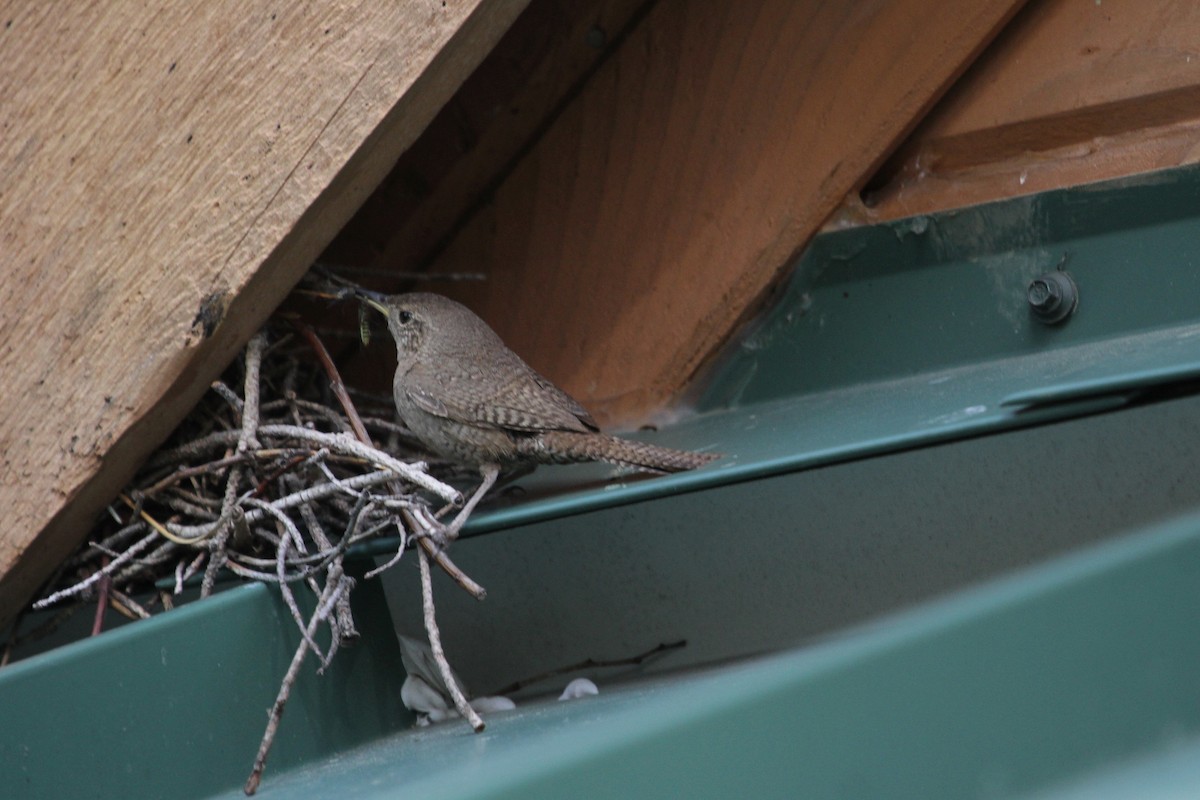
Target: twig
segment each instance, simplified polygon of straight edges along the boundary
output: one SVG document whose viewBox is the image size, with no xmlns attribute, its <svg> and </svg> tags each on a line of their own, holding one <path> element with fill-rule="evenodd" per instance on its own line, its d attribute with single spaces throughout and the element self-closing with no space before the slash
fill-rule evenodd
<svg viewBox="0 0 1200 800">
<path fill-rule="evenodd" d="M 244 405 L 242 415 L 242 428 L 236 452 L 244 454 L 251 449 L 258 449 L 260 446 L 256 437 L 259 419 L 259 401 L 261 362 L 266 340 L 265 332 L 260 331 L 251 338 L 246 348 L 245 361 Z"/>
<path fill-rule="evenodd" d="M 391 421 L 376 417 L 365 417 L 361 419 L 366 428 L 374 428 L 384 432 L 404 437 L 411 441 L 416 441 L 414 434 L 405 426 Z"/>
<path fill-rule="evenodd" d="M 350 427 L 345 419 L 330 408 L 319 403 L 302 399 L 298 397 L 289 397 L 283 400 L 278 400 L 264 405 L 264 410 L 272 409 L 277 406 L 288 405 L 307 411 L 324 419 L 332 425 L 343 431 L 349 431 Z"/>
<path fill-rule="evenodd" d="M 330 548 L 318 551 L 314 553 L 288 557 L 286 561 L 287 566 L 294 568 L 298 567 L 303 568 L 300 572 L 289 576 L 288 580 L 292 582 L 310 577 L 326 567 L 337 556 L 343 554 L 348 547 L 361 539 L 361 535 L 357 535 L 347 540 L 343 539 Z M 261 569 L 274 569 L 276 558 L 267 559 L 250 556 L 243 553 L 236 553 L 231 558 L 230 564 L 235 561 L 243 566 L 253 567 Z M 258 534 L 266 538 L 266 531 L 259 530 Z M 274 582 L 274 578 L 269 578 L 269 582 Z M 278 540 L 273 542 L 278 547 Z"/>
<path fill-rule="evenodd" d="M 120 585 L 134 577 L 150 572 L 155 568 L 171 560 L 178 551 L 178 545 L 167 540 L 158 544 L 152 551 L 142 558 L 136 559 L 129 563 L 118 572 L 113 573 L 114 582 Z"/>
<path fill-rule="evenodd" d="M 243 403 L 242 399 L 237 397 L 236 393 L 227 385 L 223 381 L 217 380 L 211 384 L 212 390 L 228 403 L 235 412 L 240 415 L 243 411 Z"/>
<path fill-rule="evenodd" d="M 432 591 L 432 583 L 428 557 L 422 549 L 418 553 L 422 587 L 422 595 L 424 614 L 424 621 L 431 649 L 443 680 L 460 715 L 466 719 L 476 733 L 483 731 L 486 725 L 467 700 L 457 683 L 443 650 L 439 632 L 436 622 Z"/>
<path fill-rule="evenodd" d="M 97 553 L 108 553 L 115 552 L 116 548 L 137 534 L 145 531 L 146 525 L 142 522 L 134 522 L 123 527 L 114 533 L 105 537 L 98 542 L 90 542 L 87 548 L 80 554 L 64 563 L 67 568 L 74 567 L 86 562 L 87 557 L 93 556 Z"/>
<path fill-rule="evenodd" d="M 326 498 L 349 489 L 359 489 L 381 484 L 393 479 L 393 474 L 389 471 L 378 471 L 343 480 L 340 484 L 319 484 L 280 498 L 269 505 L 278 510 L 285 510 Z M 174 536 L 188 544 L 199 542 L 212 528 L 211 524 L 191 526 L 172 526 Z M 266 515 L 266 511 L 252 510 L 246 514 L 247 524 L 259 523 Z"/>
<path fill-rule="evenodd" d="M 236 505 L 239 485 L 242 474 L 242 465 L 236 465 L 230 469 L 220 515 L 207 534 L 210 556 L 201 585 L 201 598 L 207 597 L 211 594 L 218 572 L 228 559 L 227 543 L 232 532 L 238 527 L 245 525 L 244 512 Z M 260 376 L 262 355 L 266 341 L 265 332 L 260 331 L 253 336 L 247 346 L 245 356 L 244 396 L 242 410 L 242 423 L 236 448 L 236 453 L 245 454 L 250 450 L 260 448 L 258 437 Z"/>
<path fill-rule="evenodd" d="M 208 553 L 201 551 L 187 566 L 180 577 L 180 581 L 177 587 L 176 594 L 182 593 L 182 583 L 188 580 L 199 571 L 200 568 L 204 563 Z"/>
<path fill-rule="evenodd" d="M 110 586 L 109 591 L 111 598 L 111 604 L 121 613 L 131 619 L 148 619 L 151 615 L 143 606 L 124 593 L 114 587 Z"/>
<path fill-rule="evenodd" d="M 526 687 L 556 676 L 592 669 L 610 668 L 624 666 L 639 666 L 655 656 L 669 651 L 685 647 L 687 643 L 686 639 L 673 642 L 662 643 L 646 651 L 626 658 L 606 660 L 586 659 L 575 664 L 547 671 L 532 677 L 516 681 L 498 690 L 494 694 L 504 696 L 514 693 Z"/>
<path fill-rule="evenodd" d="M 382 564 L 378 565 L 365 573 L 364 578 L 371 579 L 395 566 L 402 558 L 408 546 L 408 536 L 402 524 L 396 521 L 395 525 L 399 535 L 400 543 L 395 553 L 389 560 Z"/>
<path fill-rule="evenodd" d="M 402 478 L 446 500 L 457 504 L 464 501 L 460 492 L 427 474 L 423 468 L 408 464 L 376 448 L 366 445 L 347 434 L 329 434 L 289 425 L 264 425 L 259 428 L 260 435 L 306 441 L 342 454 L 355 456 L 388 469 Z"/>
<path fill-rule="evenodd" d="M 343 381 L 326 348 L 310 327 L 298 322 L 292 323 L 308 342 L 317 357 L 330 380 L 330 386 L 346 414 L 352 430 L 360 442 L 370 445 L 370 438 L 353 404 L 350 399 Z"/>
<path fill-rule="evenodd" d="M 186 468 L 181 466 L 142 491 L 143 496 L 151 497 L 163 490 L 189 477 L 211 473 L 228 466 L 241 463 L 252 457 L 263 458 L 263 450 L 252 454 L 248 453 L 241 453 L 201 465 Z"/>
<path fill-rule="evenodd" d="M 354 623 L 348 594 L 344 594 L 335 606 L 335 616 L 337 623 L 333 628 L 334 637 L 330 655 L 344 641 L 356 640 L 360 635 Z M 353 540 L 363 513 L 369 509 L 370 504 L 365 493 L 361 493 L 348 518 L 342 537 L 339 550 Z M 332 546 L 310 505 L 302 505 L 299 510 L 309 528 L 310 534 L 319 547 L 326 550 Z"/>
<path fill-rule="evenodd" d="M 156 540 L 158 533 L 152 533 L 134 544 L 120 556 L 114 559 L 110 563 L 87 578 L 67 588 L 54 593 L 47 597 L 34 603 L 31 608 L 38 610 L 45 608 L 64 598 L 80 594 L 130 560 Z"/>
<path fill-rule="evenodd" d="M 330 621 L 330 615 L 334 616 L 336 621 L 336 610 L 344 600 L 348 600 L 350 591 L 356 584 L 355 580 L 345 575 L 340 559 L 336 559 L 330 564 L 327 574 L 326 585 L 333 584 L 346 587 L 341 592 L 330 600 L 328 604 L 322 606 L 321 615 L 323 620 L 329 625 L 332 636 L 330 648 L 328 653 L 322 664 L 317 670 L 318 675 L 323 675 L 339 646 L 339 638 L 336 625 Z"/>
<path fill-rule="evenodd" d="M 235 504 L 241 472 L 240 466 L 235 466 L 230 471 L 225 493 L 222 514 L 200 539 L 209 539 L 209 549 L 210 555 L 201 586 L 201 598 L 207 597 L 211 594 L 218 572 L 228 559 L 226 544 L 233 527 L 233 516 L 241 511 Z"/>
<path fill-rule="evenodd" d="M 100 580 L 98 588 L 97 605 L 91 632 L 91 636 L 96 636 L 102 632 L 103 626 L 104 614 L 109 601 L 109 590 L 111 586 L 111 576 L 105 573 Z M 107 566 L 109 560 L 107 556 L 101 560 L 102 566 Z"/>
<path fill-rule="evenodd" d="M 206 501 L 201 505 L 183 497 L 188 493 L 176 487 L 169 492 L 164 492 L 155 499 L 169 509 L 184 514 L 201 519 L 206 519 L 210 521 L 216 521 L 219 517 L 219 507 L 214 511 L 208 507 L 209 503 Z"/>
<path fill-rule="evenodd" d="M 348 578 L 333 585 L 327 584 L 324 592 L 306 630 L 306 636 L 302 637 L 282 682 L 276 699 L 269 712 L 267 726 L 250 774 L 244 786 L 244 793 L 251 796 L 257 791 L 270 749 L 273 743 L 281 716 L 309 646 L 309 642 L 315 634 L 319 625 L 339 596 L 353 584 Z"/>
<path fill-rule="evenodd" d="M 186 545 L 193 545 L 193 541 L 186 538 L 177 536 L 143 509 L 140 502 L 136 502 L 125 494 L 121 493 L 118 498 L 130 506 L 139 517 L 159 534 L 165 538 L 177 544 Z M 205 525 L 200 527 L 207 530 L 211 526 Z M 201 537 L 197 537 L 195 541 L 199 541 Z"/>
<path fill-rule="evenodd" d="M 299 538 L 299 532 L 295 530 L 295 537 L 289 535 L 294 529 L 294 523 L 283 514 L 276 511 L 267 504 L 251 500 L 257 505 L 275 516 L 278 524 L 285 529 L 281 534 L 276 557 L 276 574 L 278 578 L 281 593 L 302 635 L 308 638 L 308 646 L 321 660 L 326 661 L 320 648 L 307 632 L 307 628 L 294 596 L 286 579 L 286 553 L 293 540 Z"/>
<path fill-rule="evenodd" d="M 430 537 L 423 537 L 417 540 L 420 547 L 431 558 L 453 579 L 466 591 L 477 600 L 481 601 L 485 599 L 487 594 L 486 589 L 468 576 L 449 559 L 436 545 Z M 418 508 L 411 514 L 404 514 L 405 518 L 415 529 L 420 529 L 416 519 L 424 519 L 426 528 L 432 525 L 432 518 L 428 510 L 424 508 Z"/>
<path fill-rule="evenodd" d="M 274 569 L 275 563 L 273 559 L 268 562 L 264 560 L 239 555 L 235 558 L 230 558 L 225 565 L 238 576 L 267 583 L 276 583 L 280 580 L 275 572 L 266 572 L 248 567 L 243 562 L 253 562 Z M 345 546 L 340 542 L 338 546 L 334 551 L 325 551 L 312 557 L 320 559 L 315 563 L 304 566 L 299 571 L 285 575 L 284 579 L 288 584 L 306 580 L 311 576 L 317 574 L 344 554 Z M 293 566 L 303 559 L 292 559 L 288 561 L 289 566 Z"/>
</svg>

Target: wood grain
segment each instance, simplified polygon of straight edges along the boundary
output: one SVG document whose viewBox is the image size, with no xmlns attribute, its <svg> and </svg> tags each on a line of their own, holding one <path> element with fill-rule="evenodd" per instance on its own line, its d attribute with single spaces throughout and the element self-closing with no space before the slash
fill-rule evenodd
<svg viewBox="0 0 1200 800">
<path fill-rule="evenodd" d="M 464 227 L 435 266 L 444 271 L 486 271 L 490 280 L 483 286 L 455 286 L 454 293 L 486 317 L 516 351 L 575 395 L 609 424 L 641 423 L 671 399 L 762 298 L 782 269 L 850 190 L 858 188 L 1021 4 L 1010 0 L 978 0 L 949 4 L 920 0 L 850 3 L 833 0 L 763 0 L 734 4 L 660 0 L 496 190 L 493 200 Z"/>
<path fill-rule="evenodd" d="M 866 219 L 877 220 L 959 206 L 1196 161 L 1200 156 L 1200 46 L 1200 6 L 1183 0 L 1146 0 L 1136 3 L 1081 3 L 1070 0 L 1047 0 L 1029 5 L 963 76 L 871 183 Z"/>
<path fill-rule="evenodd" d="M 253 0 L 177 3 L 113 4 L 66 0 L 56 3 L 10 3 L 0 11 L 0 244 L 0 376 L 0 504 L 7 512 L 0 540 L 0 624 L 7 618 L 85 533 L 95 515 L 140 462 L 172 429 L 519 13 L 521 0 L 385 3 L 282 4 Z"/>
<path fill-rule="evenodd" d="M 321 261 L 335 265 L 365 268 L 356 274 L 369 282 L 390 270 L 415 272 L 427 267 L 434 253 L 508 171 L 521 154 L 537 136 L 649 5 L 653 0 L 534 0 L 417 140 L 325 252 Z M 378 289 L 397 290 L 400 281 L 378 282 Z"/>
</svg>

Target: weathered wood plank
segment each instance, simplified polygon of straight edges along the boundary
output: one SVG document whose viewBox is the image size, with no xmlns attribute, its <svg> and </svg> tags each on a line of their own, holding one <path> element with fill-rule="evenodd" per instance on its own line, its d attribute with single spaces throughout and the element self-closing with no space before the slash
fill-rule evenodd
<svg viewBox="0 0 1200 800">
<path fill-rule="evenodd" d="M 486 285 L 455 285 L 454 292 L 489 319 L 511 346 L 609 422 L 640 421 L 674 395 L 761 297 L 786 263 L 850 191 L 866 179 L 943 91 L 1022 4 L 1016 0 L 845 2 L 838 0 L 763 0 L 733 4 L 660 0 L 497 190 L 493 201 L 456 237 L 436 266 L 445 271 L 485 271 L 491 277 Z"/>
<path fill-rule="evenodd" d="M 1137 3 L 1080 3 L 1069 0 L 1047 0 L 1029 5 L 959 80 L 872 183 L 868 219 L 884 219 L 939 210 L 1186 163 L 1200 159 L 1197 137 L 1200 131 L 1200 6 L 1185 0 L 1147 0 Z"/>
<path fill-rule="evenodd" d="M 426 0 L 404 3 L 283 4 L 254 0 L 189 3 L 108 4 L 79 1 L 9 4 L 0 14 L 0 262 L 0 376 L 0 505 L 6 512 L 0 538 L 0 619 L 7 618 L 84 533 L 98 510 L 187 411 L 519 13 L 523 0 Z"/>
</svg>

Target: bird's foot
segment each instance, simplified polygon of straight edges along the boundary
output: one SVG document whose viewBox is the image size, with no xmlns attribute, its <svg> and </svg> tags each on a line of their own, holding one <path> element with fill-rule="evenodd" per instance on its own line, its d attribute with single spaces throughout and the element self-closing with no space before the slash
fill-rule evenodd
<svg viewBox="0 0 1200 800">
<path fill-rule="evenodd" d="M 462 528 L 478 503 L 495 483 L 500 471 L 499 464 L 485 464 L 480 466 L 481 484 L 473 493 L 456 515 L 449 523 L 440 525 L 439 535 L 445 541 L 437 544 L 443 547 L 456 540 Z"/>
</svg>

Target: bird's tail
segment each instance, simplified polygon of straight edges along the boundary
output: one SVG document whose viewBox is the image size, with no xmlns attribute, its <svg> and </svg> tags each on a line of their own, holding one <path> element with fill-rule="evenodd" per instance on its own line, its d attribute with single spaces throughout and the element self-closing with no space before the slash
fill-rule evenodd
<svg viewBox="0 0 1200 800">
<path fill-rule="evenodd" d="M 694 469 L 720 458 L 721 454 L 677 450 L 592 432 L 548 431 L 526 440 L 523 450 L 543 463 L 571 463 L 591 461 L 601 461 L 656 472 L 671 473 Z"/>
</svg>

